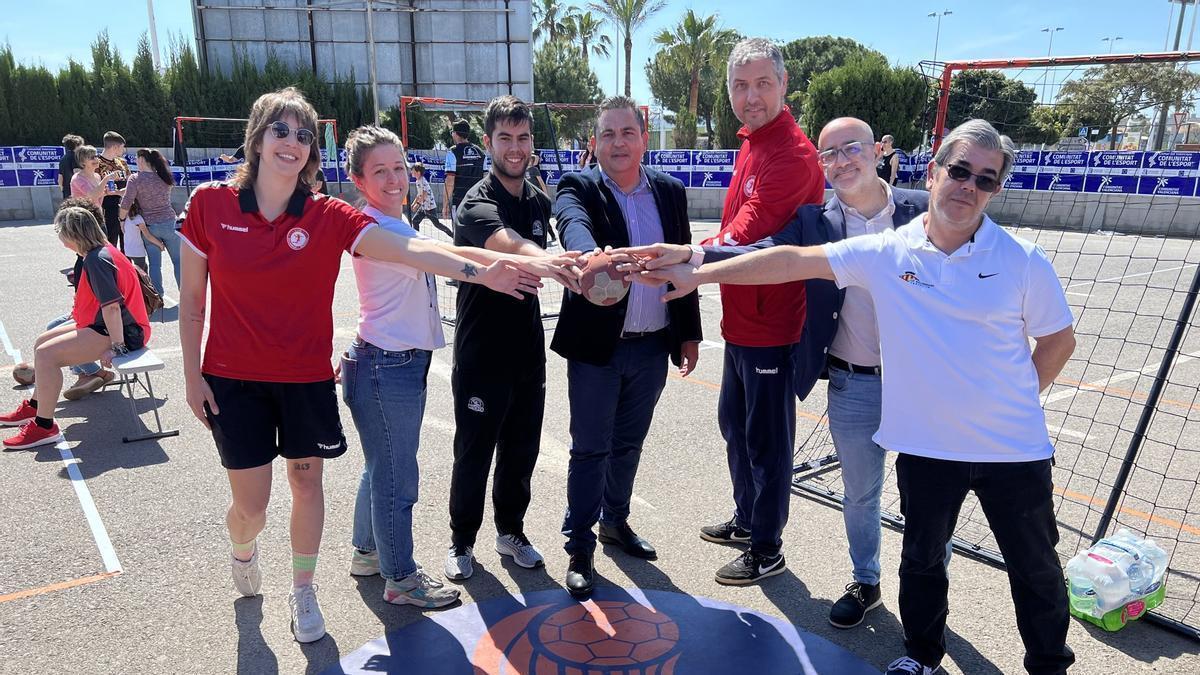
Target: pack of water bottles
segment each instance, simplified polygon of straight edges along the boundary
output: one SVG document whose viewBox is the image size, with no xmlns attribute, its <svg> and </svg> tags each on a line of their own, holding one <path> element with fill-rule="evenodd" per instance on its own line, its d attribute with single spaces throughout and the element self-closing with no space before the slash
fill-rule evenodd
<svg viewBox="0 0 1200 675">
<path fill-rule="evenodd" d="M 1138 619 L 1148 611 L 1160 605 L 1165 596 L 1165 576 L 1168 564 L 1168 554 L 1152 540 L 1140 538 L 1126 529 L 1120 529 L 1114 534 L 1098 541 L 1088 549 L 1076 554 L 1066 565 L 1070 608 L 1072 614 L 1110 631 L 1118 630 L 1130 620 Z"/>
</svg>

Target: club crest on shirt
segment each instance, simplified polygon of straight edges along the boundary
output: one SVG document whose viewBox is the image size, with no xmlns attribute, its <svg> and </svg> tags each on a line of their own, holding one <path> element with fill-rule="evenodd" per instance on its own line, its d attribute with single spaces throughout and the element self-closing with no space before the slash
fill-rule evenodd
<svg viewBox="0 0 1200 675">
<path fill-rule="evenodd" d="M 756 175 L 752 175 L 747 178 L 746 182 L 744 183 L 743 190 L 746 197 L 751 197 L 753 194 L 756 181 Z"/>
<path fill-rule="evenodd" d="M 478 413 L 485 413 L 485 407 L 483 401 L 478 397 L 470 397 L 467 403 L 468 410 Z"/>
<path fill-rule="evenodd" d="M 908 284 L 924 288 L 932 288 L 933 285 L 920 280 L 916 273 L 912 271 L 906 271 L 898 276 L 900 279 Z"/>
<path fill-rule="evenodd" d="M 543 225 L 540 220 L 535 220 L 532 226 L 532 234 L 535 236 L 539 236 L 543 235 Z"/>
<path fill-rule="evenodd" d="M 287 235 L 287 243 L 292 249 L 298 251 L 304 248 L 309 241 L 309 233 L 301 227 L 295 227 L 290 230 Z"/>
</svg>

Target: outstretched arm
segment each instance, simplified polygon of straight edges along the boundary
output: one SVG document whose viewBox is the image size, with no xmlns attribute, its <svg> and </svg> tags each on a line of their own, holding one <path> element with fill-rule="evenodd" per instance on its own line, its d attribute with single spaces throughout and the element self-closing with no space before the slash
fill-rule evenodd
<svg viewBox="0 0 1200 675">
<path fill-rule="evenodd" d="M 684 296 L 703 283 L 719 283 L 735 285 L 771 285 L 809 279 L 834 280 L 832 269 L 822 248 L 818 246 L 805 247 L 781 246 L 740 256 L 725 261 L 704 265 L 697 269 L 687 264 L 674 265 L 655 270 L 650 270 L 631 275 L 632 280 L 653 285 L 669 283 L 675 287 L 664 296 L 664 301 Z"/>
</svg>

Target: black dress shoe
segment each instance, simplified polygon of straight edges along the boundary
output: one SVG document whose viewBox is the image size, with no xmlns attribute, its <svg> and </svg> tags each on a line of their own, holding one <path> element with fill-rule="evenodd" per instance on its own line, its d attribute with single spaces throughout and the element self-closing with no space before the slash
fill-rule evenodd
<svg viewBox="0 0 1200 675">
<path fill-rule="evenodd" d="M 598 538 L 601 542 L 620 546 L 624 552 L 635 557 L 654 561 L 657 557 L 656 549 L 646 540 L 635 533 L 627 523 L 610 526 L 600 522 Z"/>
<path fill-rule="evenodd" d="M 571 553 L 565 583 L 568 592 L 574 597 L 586 597 L 592 592 L 594 585 L 594 577 L 591 553 Z"/>
</svg>

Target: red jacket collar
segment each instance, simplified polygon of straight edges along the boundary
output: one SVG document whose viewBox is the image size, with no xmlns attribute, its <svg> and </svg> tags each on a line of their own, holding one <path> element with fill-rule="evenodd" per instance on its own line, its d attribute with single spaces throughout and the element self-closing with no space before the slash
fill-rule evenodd
<svg viewBox="0 0 1200 675">
<path fill-rule="evenodd" d="M 767 124 L 752 132 L 744 124 L 738 132 L 738 138 L 743 140 L 760 141 L 780 133 L 797 125 L 791 116 L 790 109 L 785 105 L 776 118 Z"/>
</svg>

